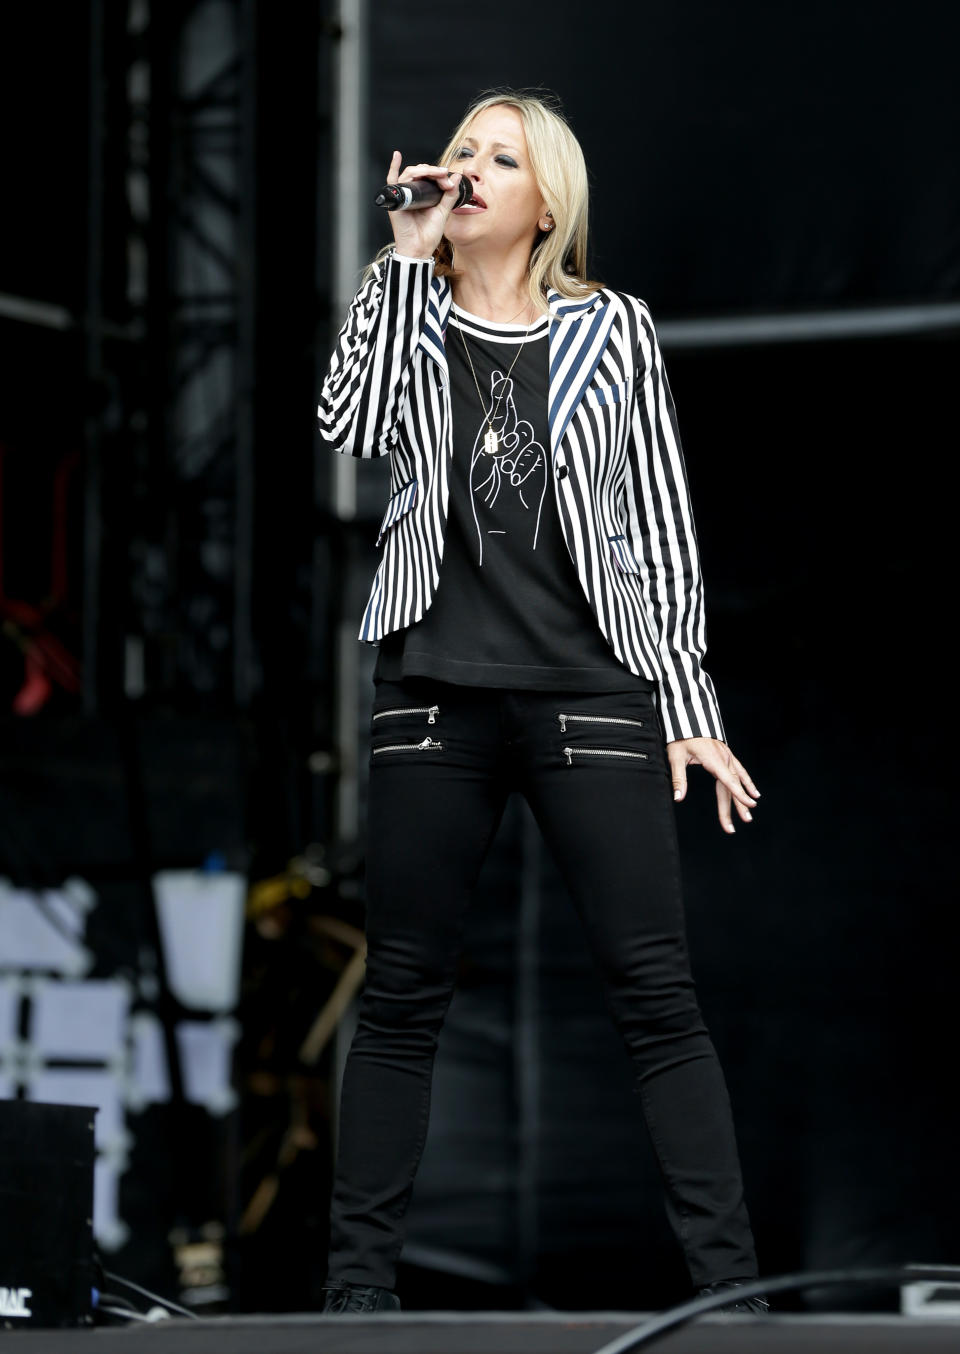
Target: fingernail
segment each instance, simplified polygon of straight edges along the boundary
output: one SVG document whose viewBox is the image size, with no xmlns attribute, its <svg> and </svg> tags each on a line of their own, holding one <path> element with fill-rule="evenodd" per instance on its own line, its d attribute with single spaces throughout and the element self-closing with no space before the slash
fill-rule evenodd
<svg viewBox="0 0 960 1354">
<path fill-rule="evenodd" d="M 677 790 L 674 793 L 674 800 L 677 801 L 681 799 L 681 791 Z"/>
<path fill-rule="evenodd" d="M 745 821 L 749 822 L 753 822 L 752 816 L 748 811 L 744 816 Z"/>
<path fill-rule="evenodd" d="M 731 834 L 735 834 L 735 829 L 732 825 L 728 827 L 727 831 Z"/>
</svg>

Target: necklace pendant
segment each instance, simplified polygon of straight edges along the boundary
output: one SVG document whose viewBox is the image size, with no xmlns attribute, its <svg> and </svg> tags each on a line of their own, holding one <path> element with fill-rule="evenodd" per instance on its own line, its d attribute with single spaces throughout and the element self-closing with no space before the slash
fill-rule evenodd
<svg viewBox="0 0 960 1354">
<path fill-rule="evenodd" d="M 484 453 L 491 455 L 497 455 L 499 448 L 499 439 L 497 433 L 491 428 L 486 433 L 484 437 Z"/>
</svg>

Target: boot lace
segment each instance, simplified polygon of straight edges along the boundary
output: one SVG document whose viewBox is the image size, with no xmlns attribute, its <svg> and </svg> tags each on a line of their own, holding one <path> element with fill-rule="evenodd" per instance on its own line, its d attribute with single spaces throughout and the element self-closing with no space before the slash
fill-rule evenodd
<svg viewBox="0 0 960 1354">
<path fill-rule="evenodd" d="M 325 1309 L 329 1314 L 360 1313 L 376 1310 L 377 1290 L 371 1287 L 347 1286 L 330 1289 Z"/>
</svg>

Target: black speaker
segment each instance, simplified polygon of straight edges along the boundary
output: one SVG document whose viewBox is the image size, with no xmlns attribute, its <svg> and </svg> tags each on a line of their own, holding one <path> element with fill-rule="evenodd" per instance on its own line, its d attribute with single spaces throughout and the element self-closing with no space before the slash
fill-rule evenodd
<svg viewBox="0 0 960 1354">
<path fill-rule="evenodd" d="M 94 1108 L 0 1100 L 0 1328 L 81 1326 L 92 1324 L 93 1234 Z"/>
</svg>

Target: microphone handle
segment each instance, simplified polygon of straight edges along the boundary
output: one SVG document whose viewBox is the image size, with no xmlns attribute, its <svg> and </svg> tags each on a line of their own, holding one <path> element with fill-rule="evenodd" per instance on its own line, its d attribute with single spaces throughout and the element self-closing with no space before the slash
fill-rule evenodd
<svg viewBox="0 0 960 1354">
<path fill-rule="evenodd" d="M 391 211 L 424 209 L 436 205 L 442 198 L 443 192 L 436 180 L 428 178 L 419 178 L 404 184 L 384 185 L 380 190 L 374 200 L 375 204 Z M 456 207 L 462 206 L 472 199 L 472 185 L 465 174 L 461 179 L 459 186 Z"/>
</svg>

